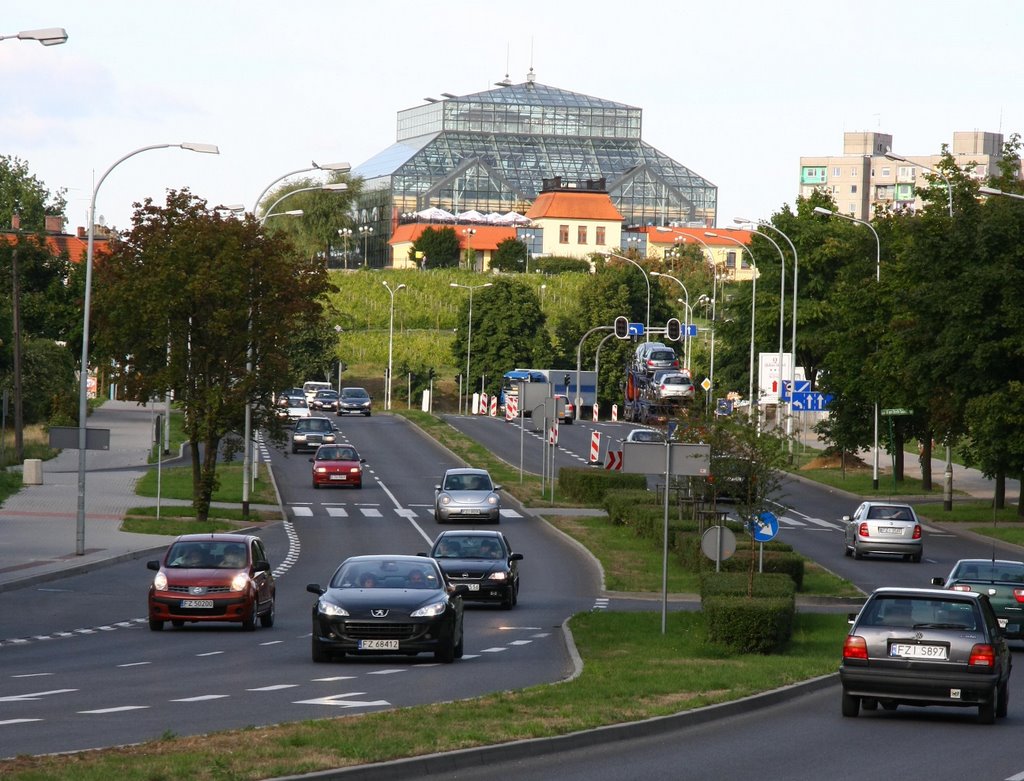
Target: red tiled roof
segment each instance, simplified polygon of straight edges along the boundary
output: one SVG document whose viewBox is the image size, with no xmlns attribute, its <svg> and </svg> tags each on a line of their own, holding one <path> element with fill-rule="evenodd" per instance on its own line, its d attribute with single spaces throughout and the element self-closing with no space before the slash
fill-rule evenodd
<svg viewBox="0 0 1024 781">
<path fill-rule="evenodd" d="M 403 243 L 414 243 L 426 228 L 432 228 L 436 230 L 448 227 L 454 230 L 461 248 L 470 247 L 475 250 L 492 251 L 496 249 L 499 244 L 507 239 L 516 239 L 516 227 L 479 224 L 470 225 L 456 224 L 446 225 L 442 224 L 414 223 L 406 223 L 397 226 L 393 232 L 390 242 L 392 246 Z M 475 234 L 470 235 L 462 232 L 466 230 L 474 230 Z"/>
<path fill-rule="evenodd" d="M 652 226 L 646 226 L 640 230 L 647 234 L 648 244 L 673 246 L 678 238 L 686 238 L 689 243 L 699 246 L 701 241 L 712 247 L 716 246 L 732 248 L 736 247 L 736 243 L 724 237 L 729 237 L 748 245 L 752 235 L 751 231 L 742 229 L 715 229 L 711 231 L 719 236 L 706 236 L 707 228 L 681 228 L 677 227 L 665 228 L 659 228 Z"/>
<path fill-rule="evenodd" d="M 73 235 L 63 234 L 46 234 L 45 238 L 47 246 L 53 254 L 59 255 L 66 251 L 71 261 L 77 263 L 83 261 L 87 253 L 87 240 Z M 103 252 L 107 250 L 108 242 L 107 238 L 94 237 L 94 252 Z M 8 244 L 15 244 L 18 235 L 13 232 L 5 231 L 0 233 L 0 237 Z M 37 234 L 29 234 L 33 237 Z"/>
<path fill-rule="evenodd" d="M 610 196 L 606 193 L 575 192 L 571 191 L 542 192 L 525 215 L 534 220 L 544 218 L 622 222 L 623 217 L 612 202 Z"/>
</svg>

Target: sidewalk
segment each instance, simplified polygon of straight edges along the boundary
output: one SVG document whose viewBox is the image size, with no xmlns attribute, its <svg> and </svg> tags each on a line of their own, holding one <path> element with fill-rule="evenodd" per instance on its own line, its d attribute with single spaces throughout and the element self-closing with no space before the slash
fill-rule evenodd
<svg viewBox="0 0 1024 781">
<path fill-rule="evenodd" d="M 151 467 L 147 463 L 155 432 L 155 416 L 163 406 L 141 406 L 133 402 L 109 401 L 89 415 L 89 427 L 110 429 L 110 447 L 107 451 L 89 450 L 86 457 L 85 512 L 83 554 L 78 555 L 78 483 L 79 453 L 77 449 L 64 450 L 54 459 L 43 462 L 43 484 L 25 486 L 0 507 L 0 592 L 29 585 L 162 551 L 174 537 L 124 532 L 119 529 L 125 511 L 131 507 L 154 505 L 156 500 L 135 494 L 135 483 Z M 189 504 L 181 500 L 162 499 L 162 505 Z"/>
</svg>

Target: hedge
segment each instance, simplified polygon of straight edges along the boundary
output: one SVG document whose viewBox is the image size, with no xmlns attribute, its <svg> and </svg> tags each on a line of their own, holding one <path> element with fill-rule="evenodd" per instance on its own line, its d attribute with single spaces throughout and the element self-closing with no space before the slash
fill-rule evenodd
<svg viewBox="0 0 1024 781">
<path fill-rule="evenodd" d="M 783 651 L 791 637 L 795 610 L 792 598 L 770 597 L 753 598 L 721 595 L 709 597 L 703 601 L 702 608 L 707 623 L 709 641 L 721 643 L 737 653 L 755 653 L 766 654 Z"/>
<path fill-rule="evenodd" d="M 645 488 L 647 476 L 639 474 L 624 474 L 616 471 L 599 469 L 561 468 L 558 474 L 558 492 L 570 500 L 594 507 L 601 507 L 608 492 L 630 489 Z"/>
</svg>

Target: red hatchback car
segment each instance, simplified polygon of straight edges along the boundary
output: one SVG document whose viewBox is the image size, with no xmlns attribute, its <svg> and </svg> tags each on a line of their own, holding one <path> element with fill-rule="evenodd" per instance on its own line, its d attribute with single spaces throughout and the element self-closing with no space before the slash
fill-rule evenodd
<svg viewBox="0 0 1024 781">
<path fill-rule="evenodd" d="M 238 622 L 246 630 L 254 630 L 258 619 L 262 626 L 268 628 L 274 624 L 276 588 L 268 557 L 263 542 L 255 535 L 215 533 L 181 535 L 173 542 L 162 559 L 147 562 L 147 567 L 157 572 L 149 589 L 148 610 L 150 630 L 161 631 L 167 621 L 177 628 L 188 622 Z"/>
<path fill-rule="evenodd" d="M 312 470 L 312 486 L 316 489 L 326 486 L 351 486 L 357 488 L 362 488 L 362 464 L 366 462 L 358 453 L 354 447 L 347 445 L 322 445 L 317 450 L 314 456 L 310 460 L 313 465 Z"/>
</svg>

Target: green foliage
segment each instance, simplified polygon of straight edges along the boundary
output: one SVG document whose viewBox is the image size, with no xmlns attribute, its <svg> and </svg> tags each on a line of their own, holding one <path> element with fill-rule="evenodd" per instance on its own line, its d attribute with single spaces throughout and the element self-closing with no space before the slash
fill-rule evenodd
<svg viewBox="0 0 1024 781">
<path fill-rule="evenodd" d="M 335 262 L 336 254 L 344 255 L 345 247 L 357 241 L 352 236 L 347 243 L 338 231 L 345 228 L 353 228 L 352 207 L 357 202 L 362 191 L 362 179 L 347 174 L 331 173 L 329 183 L 347 183 L 347 189 L 340 191 L 317 190 L 297 191 L 320 186 L 323 180 L 310 178 L 293 179 L 269 192 L 256 207 L 256 216 L 264 221 L 268 230 L 288 236 L 297 251 L 309 258 L 329 259 L 328 264 L 341 265 Z M 284 215 L 284 211 L 302 211 L 300 219 Z"/>
<path fill-rule="evenodd" d="M 605 498 L 614 492 L 632 489 L 642 489 L 646 484 L 646 476 L 640 475 L 624 474 L 618 471 L 590 469 L 578 469 L 565 467 L 558 470 L 558 494 L 586 506 L 600 506 Z"/>
<path fill-rule="evenodd" d="M 546 275 L 554 275 L 570 273 L 590 273 L 591 265 L 589 261 L 577 258 L 550 256 L 530 260 L 531 273 L 540 273 Z"/>
<path fill-rule="evenodd" d="M 708 625 L 708 638 L 711 642 L 722 643 L 732 652 L 767 654 L 783 652 L 792 635 L 795 610 L 793 598 L 776 597 L 752 598 L 741 596 L 711 596 L 702 600 L 702 609 Z"/>
<path fill-rule="evenodd" d="M 413 252 L 422 252 L 426 258 L 426 270 L 459 267 L 459 242 L 454 228 L 448 227 L 435 228 L 429 227 L 424 229 L 411 248 Z"/>
<path fill-rule="evenodd" d="M 491 269 L 506 272 L 524 272 L 528 255 L 526 243 L 512 238 L 508 238 L 499 243 L 491 256 Z"/>
<path fill-rule="evenodd" d="M 62 215 L 66 207 L 65 190 L 62 188 L 53 193 L 48 190 L 43 182 L 31 173 L 27 162 L 16 157 L 0 154 L 0 225 L 6 226 L 11 225 L 12 215 L 17 214 L 21 217 L 21 229 L 28 231 L 40 231 L 45 228 L 45 215 Z"/>
<path fill-rule="evenodd" d="M 795 586 L 792 579 L 783 574 L 773 573 L 757 574 L 751 577 L 743 573 L 725 572 L 709 572 L 701 575 L 700 594 L 702 600 L 714 596 L 726 595 L 739 596 L 768 597 L 795 599 Z"/>
</svg>

